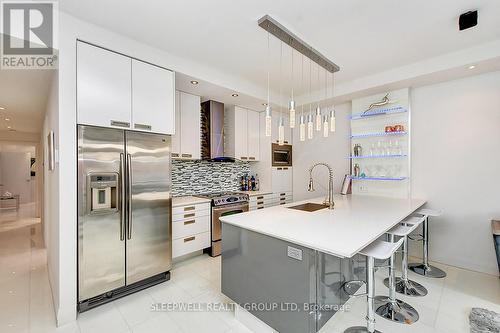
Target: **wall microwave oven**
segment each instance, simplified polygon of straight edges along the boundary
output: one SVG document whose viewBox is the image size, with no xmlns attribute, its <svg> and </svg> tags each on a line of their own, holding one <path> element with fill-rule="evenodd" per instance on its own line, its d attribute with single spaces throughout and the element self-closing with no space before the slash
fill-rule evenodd
<svg viewBox="0 0 500 333">
<path fill-rule="evenodd" d="M 291 167 L 292 165 L 292 145 L 284 144 L 286 145 L 281 145 L 274 143 L 272 143 L 272 166 L 275 167 Z"/>
</svg>

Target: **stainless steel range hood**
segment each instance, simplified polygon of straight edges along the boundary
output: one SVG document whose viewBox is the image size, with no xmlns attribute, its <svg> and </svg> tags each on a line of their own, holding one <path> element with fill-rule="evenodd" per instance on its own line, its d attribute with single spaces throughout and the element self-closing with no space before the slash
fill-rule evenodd
<svg viewBox="0 0 500 333">
<path fill-rule="evenodd" d="M 224 156 L 224 104 L 213 100 L 210 100 L 205 102 L 201 103 L 201 158 L 204 160 L 208 160 L 218 162 L 234 162 L 235 158 Z"/>
</svg>

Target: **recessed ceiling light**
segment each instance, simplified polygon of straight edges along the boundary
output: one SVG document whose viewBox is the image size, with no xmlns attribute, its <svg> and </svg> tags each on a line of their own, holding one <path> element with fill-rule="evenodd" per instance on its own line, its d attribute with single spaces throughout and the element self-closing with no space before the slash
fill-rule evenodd
<svg viewBox="0 0 500 333">
<path fill-rule="evenodd" d="M 199 83 L 199 82 L 195 80 L 191 80 L 190 83 L 194 85 L 200 84 Z"/>
<path fill-rule="evenodd" d="M 8 129 L 11 129 L 11 126 L 7 126 Z"/>
<path fill-rule="evenodd" d="M 238 97 L 239 95 L 235 93 L 234 93 L 230 96 L 234 97 Z"/>
<path fill-rule="evenodd" d="M 471 65 L 467 68 L 471 70 L 476 68 L 476 66 L 475 65 Z"/>
<path fill-rule="evenodd" d="M 5 108 L 4 107 L 0 107 L 0 110 L 5 110 Z"/>
<path fill-rule="evenodd" d="M 262 106 L 267 106 L 269 104 L 265 103 L 262 103 Z"/>
<path fill-rule="evenodd" d="M 10 118 L 5 118 L 5 121 L 10 121 Z"/>
</svg>

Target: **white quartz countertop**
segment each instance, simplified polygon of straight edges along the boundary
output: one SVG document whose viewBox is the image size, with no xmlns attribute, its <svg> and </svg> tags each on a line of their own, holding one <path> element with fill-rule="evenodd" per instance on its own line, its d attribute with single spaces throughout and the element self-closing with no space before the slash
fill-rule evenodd
<svg viewBox="0 0 500 333">
<path fill-rule="evenodd" d="M 273 191 L 265 191 L 262 190 L 258 191 L 240 191 L 240 193 L 247 194 L 250 196 L 248 197 L 259 196 L 269 194 L 273 193 L 271 192 Z"/>
<path fill-rule="evenodd" d="M 302 203 L 310 202 L 321 203 L 325 197 L 312 199 L 274 207 L 221 217 L 220 221 L 313 249 L 340 257 L 351 257 L 378 238 L 395 225 L 423 205 L 426 200 L 416 199 L 401 199 L 360 195 L 335 195 L 335 210 L 323 209 L 313 212 L 309 212 L 287 208 Z"/>
<path fill-rule="evenodd" d="M 182 206 L 189 205 L 204 203 L 207 203 L 211 201 L 210 199 L 203 198 L 192 196 L 183 196 L 179 197 L 173 197 L 172 200 L 172 207 Z"/>
</svg>

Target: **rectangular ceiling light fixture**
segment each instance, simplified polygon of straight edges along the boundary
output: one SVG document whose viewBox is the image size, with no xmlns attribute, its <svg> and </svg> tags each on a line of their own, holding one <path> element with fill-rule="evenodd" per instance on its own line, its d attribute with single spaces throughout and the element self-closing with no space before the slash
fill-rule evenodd
<svg viewBox="0 0 500 333">
<path fill-rule="evenodd" d="M 331 73 L 339 72 L 340 67 L 331 61 L 298 37 L 270 16 L 265 14 L 258 22 L 258 25 L 265 30 L 307 57 Z"/>
</svg>

